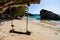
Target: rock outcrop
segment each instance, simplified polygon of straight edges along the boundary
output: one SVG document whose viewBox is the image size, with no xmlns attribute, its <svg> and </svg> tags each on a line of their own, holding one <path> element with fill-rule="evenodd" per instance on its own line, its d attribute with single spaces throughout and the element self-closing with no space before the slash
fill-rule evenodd
<svg viewBox="0 0 60 40">
<path fill-rule="evenodd" d="M 53 20 L 59 20 L 60 19 L 59 15 L 56 14 L 50 11 L 49 11 L 42 9 L 40 12 L 41 19 Z"/>
</svg>

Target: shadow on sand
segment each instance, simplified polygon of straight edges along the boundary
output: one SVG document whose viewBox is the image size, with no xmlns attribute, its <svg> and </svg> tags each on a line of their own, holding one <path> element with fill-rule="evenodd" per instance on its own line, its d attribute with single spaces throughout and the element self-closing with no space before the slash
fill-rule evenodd
<svg viewBox="0 0 60 40">
<path fill-rule="evenodd" d="M 20 32 L 12 30 L 10 30 L 9 33 L 21 34 L 27 35 L 31 35 L 31 32 L 28 31 L 24 32 Z"/>
</svg>

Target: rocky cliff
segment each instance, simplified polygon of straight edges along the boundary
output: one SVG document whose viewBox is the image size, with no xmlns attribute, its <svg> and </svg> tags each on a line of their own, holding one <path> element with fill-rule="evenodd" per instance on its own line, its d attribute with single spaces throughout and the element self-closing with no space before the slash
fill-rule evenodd
<svg viewBox="0 0 60 40">
<path fill-rule="evenodd" d="M 52 20 L 59 20 L 60 19 L 59 15 L 56 14 L 50 11 L 49 11 L 42 9 L 40 12 L 41 19 L 45 19 Z"/>
</svg>

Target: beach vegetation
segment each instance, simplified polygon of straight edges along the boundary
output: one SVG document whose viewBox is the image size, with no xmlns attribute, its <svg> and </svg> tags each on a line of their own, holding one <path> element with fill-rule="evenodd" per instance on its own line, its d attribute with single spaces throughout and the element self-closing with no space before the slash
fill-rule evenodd
<svg viewBox="0 0 60 40">
<path fill-rule="evenodd" d="M 14 2 L 14 5 L 17 4 L 18 3 L 22 3 L 26 1 L 27 0 L 23 1 L 25 0 L 0 0 L 0 6 L 1 6 L 3 7 L 1 8 L 0 9 L 2 9 L 6 7 L 9 7 L 4 11 L 6 12 L 1 12 L 4 13 L 13 17 L 16 17 L 16 19 L 19 15 L 19 17 L 23 17 L 23 16 L 26 12 L 26 6 L 19 6 L 17 7 L 13 6 L 15 7 L 10 8 L 10 5 L 12 5 L 12 7 Z M 10 1 L 14 1 L 13 2 L 13 3 L 9 3 Z M 4 5 L 2 5 L 2 4 L 3 4 Z M 6 4 L 6 5 L 5 6 L 5 4 Z M 18 5 L 16 5 L 16 6 L 17 6 Z M 0 14 L 1 14 L 2 13 L 0 13 Z M 2 14 L 2 15 L 3 15 L 4 14 Z"/>
</svg>

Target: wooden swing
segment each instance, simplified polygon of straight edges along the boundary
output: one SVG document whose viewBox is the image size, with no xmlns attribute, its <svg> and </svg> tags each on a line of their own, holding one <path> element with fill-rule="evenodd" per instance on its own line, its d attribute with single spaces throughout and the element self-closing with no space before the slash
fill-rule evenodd
<svg viewBox="0 0 60 40">
<path fill-rule="evenodd" d="M 9 31 L 9 33 L 13 33 L 20 34 L 31 35 L 31 32 L 28 31 L 28 15 L 27 13 L 26 25 L 26 32 L 22 32 L 14 31 L 16 30 L 12 27 L 14 27 L 13 22 L 12 18 L 11 20 L 11 24 L 12 30 Z M 39 4 L 40 2 L 40 0 L 27 0 L 31 2 L 27 2 L 26 6 L 27 4 L 27 11 L 26 11 L 28 14 L 28 11 L 30 4 Z M 11 8 L 10 11 L 11 13 Z"/>
</svg>

